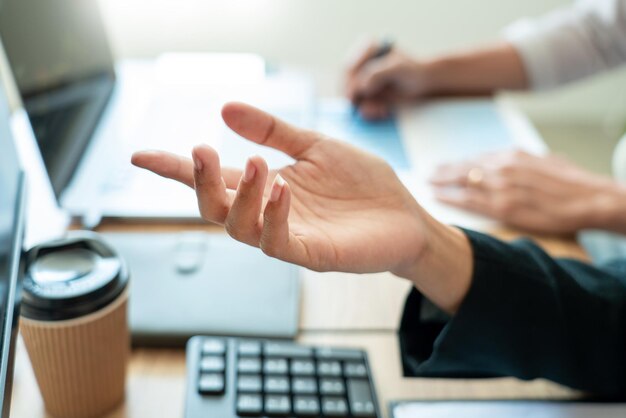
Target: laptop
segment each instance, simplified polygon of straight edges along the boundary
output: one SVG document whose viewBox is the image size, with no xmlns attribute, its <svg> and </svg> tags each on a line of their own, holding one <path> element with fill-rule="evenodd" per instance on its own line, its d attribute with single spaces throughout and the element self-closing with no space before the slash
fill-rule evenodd
<svg viewBox="0 0 626 418">
<path fill-rule="evenodd" d="M 0 96 L 0 332 L 0 417 L 8 418 L 10 414 L 10 407 L 15 349 L 15 343 L 18 331 L 19 307 L 19 288 L 22 271 L 20 262 L 23 246 L 23 234 L 25 219 L 25 185 L 24 176 L 18 162 L 17 153 L 11 140 L 11 130 L 8 121 L 8 104 Z"/>
<path fill-rule="evenodd" d="M 1 0 L 0 5 L 0 36 L 56 197 L 61 207 L 88 226 L 95 226 L 102 217 L 162 219 L 199 219 L 195 197 L 182 186 L 159 179 L 129 165 L 130 155 L 138 149 L 157 148 L 188 155 L 194 145 L 207 142 L 220 151 L 226 164 L 243 166 L 247 155 L 258 153 L 277 165 L 290 160 L 276 152 L 245 141 L 226 129 L 220 117 L 220 106 L 229 99 L 245 100 L 271 110 L 295 123 L 304 124 L 313 90 L 308 78 L 287 74 L 266 75 L 264 62 L 260 57 L 249 54 L 219 54 L 215 55 L 169 54 L 154 60 L 126 60 L 115 64 L 97 2 L 68 0 Z M 289 94 L 270 94 L 277 91 Z"/>
</svg>

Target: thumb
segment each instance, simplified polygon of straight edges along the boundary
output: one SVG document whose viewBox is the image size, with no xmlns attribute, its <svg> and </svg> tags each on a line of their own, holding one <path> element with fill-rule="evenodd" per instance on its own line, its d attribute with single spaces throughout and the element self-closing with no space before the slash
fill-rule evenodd
<svg viewBox="0 0 626 418">
<path fill-rule="evenodd" d="M 313 132 L 300 129 L 289 124 L 257 108 L 243 103 L 236 102 L 232 102 L 224 105 L 222 109 L 222 117 L 228 127 L 241 136 L 253 142 L 279 150 L 298 160 L 315 142 L 319 140 Z"/>
</svg>

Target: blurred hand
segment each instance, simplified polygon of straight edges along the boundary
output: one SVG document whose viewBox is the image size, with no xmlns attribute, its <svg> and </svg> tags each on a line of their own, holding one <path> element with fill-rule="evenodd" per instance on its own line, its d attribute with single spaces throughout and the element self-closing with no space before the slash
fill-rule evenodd
<svg viewBox="0 0 626 418">
<path fill-rule="evenodd" d="M 573 233 L 583 228 L 596 227 L 606 228 L 608 211 L 615 208 L 616 185 L 610 178 L 591 173 L 558 156 L 536 156 L 520 151 L 509 151 L 485 155 L 473 160 L 440 166 L 431 179 L 437 197 L 440 201 L 489 216 L 516 227 L 538 232 L 553 233 Z"/>
<path fill-rule="evenodd" d="M 427 93 L 428 87 L 426 72 L 420 63 L 395 48 L 385 56 L 370 60 L 379 47 L 378 43 L 372 42 L 360 48 L 350 58 L 345 75 L 345 87 L 347 96 L 354 104 L 358 102 L 360 114 L 367 119 L 381 119 L 389 116 L 392 106 L 396 103 L 415 99 Z"/>
<path fill-rule="evenodd" d="M 360 272 L 399 271 L 413 266 L 425 245 L 425 213 L 397 178 L 394 172 L 384 161 L 344 143 L 323 137 L 319 134 L 295 128 L 253 107 L 239 103 L 230 103 L 223 108 L 222 117 L 229 127 L 246 139 L 283 151 L 297 161 L 276 171 L 269 171 L 265 161 L 258 156 L 249 158 L 244 171 L 220 167 L 218 154 L 210 146 L 198 146 L 193 151 L 193 160 L 159 151 L 138 152 L 132 158 L 134 164 L 195 188 L 202 217 L 208 221 L 225 225 L 227 232 L 237 240 L 260 248 L 268 255 L 319 271 L 330 270 Z"/>
</svg>

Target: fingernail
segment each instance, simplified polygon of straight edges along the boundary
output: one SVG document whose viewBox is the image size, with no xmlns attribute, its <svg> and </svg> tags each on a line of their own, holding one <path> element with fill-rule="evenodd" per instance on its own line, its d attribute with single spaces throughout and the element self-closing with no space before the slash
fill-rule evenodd
<svg viewBox="0 0 626 418">
<path fill-rule="evenodd" d="M 281 195 L 285 182 L 283 178 L 278 174 L 275 179 L 272 188 L 269 200 L 270 202 L 274 202 L 278 201 Z"/>
<path fill-rule="evenodd" d="M 203 167 L 202 161 L 195 155 L 193 156 L 194 166 L 194 167 L 196 171 L 201 171 Z"/>
<path fill-rule="evenodd" d="M 245 169 L 243 177 L 243 181 L 245 182 L 249 182 L 253 179 L 256 172 L 257 171 L 255 166 L 249 158 L 248 160 Z"/>
</svg>

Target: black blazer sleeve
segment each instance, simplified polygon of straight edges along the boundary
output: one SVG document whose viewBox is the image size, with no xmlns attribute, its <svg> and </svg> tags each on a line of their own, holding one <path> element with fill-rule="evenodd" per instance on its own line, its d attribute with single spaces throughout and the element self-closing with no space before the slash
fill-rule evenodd
<svg viewBox="0 0 626 418">
<path fill-rule="evenodd" d="M 474 254 L 474 271 L 472 285 L 458 312 L 452 317 L 448 317 L 436 308 L 415 289 L 408 296 L 400 328 L 400 340 L 405 374 L 409 376 L 466 377 L 512 376 L 522 379 L 545 378 L 574 388 L 608 396 L 623 396 L 626 392 L 626 260 L 617 260 L 606 265 L 595 267 L 576 260 L 552 258 L 530 240 L 519 240 L 509 244 L 476 232 L 465 231 L 470 240 Z"/>
</svg>

